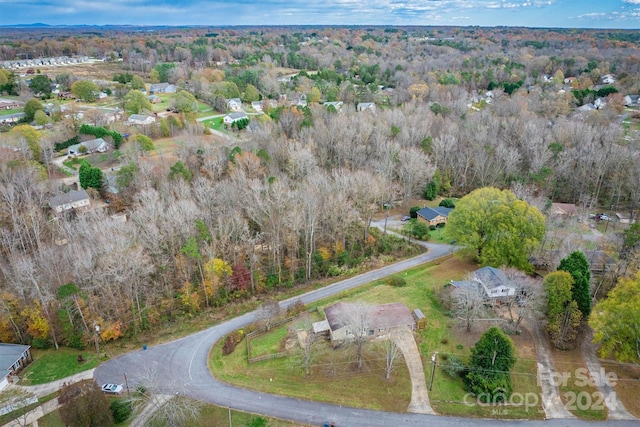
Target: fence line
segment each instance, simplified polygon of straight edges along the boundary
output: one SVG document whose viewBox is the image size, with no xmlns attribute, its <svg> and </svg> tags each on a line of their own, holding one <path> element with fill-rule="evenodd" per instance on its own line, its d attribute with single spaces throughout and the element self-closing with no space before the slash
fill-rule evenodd
<svg viewBox="0 0 640 427">
<path fill-rule="evenodd" d="M 246 342 L 248 363 L 252 364 L 261 361 L 274 359 L 288 356 L 288 352 L 281 352 L 253 357 L 251 357 L 251 346 L 250 342 L 253 337 L 267 332 L 273 328 L 276 328 L 291 321 L 300 316 L 301 312 L 296 315 L 279 320 L 269 325 L 269 329 L 265 324 L 258 329 L 245 335 Z M 306 313 L 311 313 L 315 311 L 319 313 L 319 309 L 317 306 L 315 309 L 305 310 Z"/>
</svg>

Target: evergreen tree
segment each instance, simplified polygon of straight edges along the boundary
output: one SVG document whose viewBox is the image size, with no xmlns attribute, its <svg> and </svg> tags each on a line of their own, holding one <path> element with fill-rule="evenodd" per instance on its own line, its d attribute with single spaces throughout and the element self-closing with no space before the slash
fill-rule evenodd
<svg viewBox="0 0 640 427">
<path fill-rule="evenodd" d="M 498 327 L 492 327 L 486 331 L 472 349 L 468 373 L 463 378 L 466 389 L 474 394 L 481 400 L 485 402 L 498 402 L 509 399 L 513 386 L 510 372 L 517 360 L 515 356 L 515 351 L 512 341 Z"/>
<path fill-rule="evenodd" d="M 589 264 L 584 254 L 580 251 L 574 251 L 560 262 L 558 269 L 570 273 L 574 281 L 572 288 L 572 298 L 577 304 L 585 319 L 590 314 L 591 310 L 590 280 L 591 276 Z"/>
<path fill-rule="evenodd" d="M 99 190 L 102 188 L 103 180 L 103 174 L 100 168 L 91 166 L 86 160 L 83 160 L 79 170 L 79 180 L 80 184 L 83 189 L 92 188 Z"/>
</svg>

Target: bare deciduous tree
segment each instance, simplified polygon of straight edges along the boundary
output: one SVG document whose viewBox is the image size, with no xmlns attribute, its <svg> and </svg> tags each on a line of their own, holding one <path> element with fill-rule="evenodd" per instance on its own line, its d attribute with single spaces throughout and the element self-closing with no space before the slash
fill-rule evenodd
<svg viewBox="0 0 640 427">
<path fill-rule="evenodd" d="M 277 319 L 281 312 L 281 308 L 278 302 L 274 300 L 267 300 L 261 304 L 256 311 L 256 317 L 257 321 L 262 322 L 265 326 L 266 330 L 269 331 L 272 325 Z"/>
<path fill-rule="evenodd" d="M 339 322 L 347 330 L 348 343 L 352 344 L 355 348 L 356 353 L 357 367 L 360 371 L 363 366 L 363 347 L 368 338 L 369 324 L 369 314 L 371 310 L 371 306 L 362 302 L 349 303 L 347 308 L 340 313 Z"/>
<path fill-rule="evenodd" d="M 400 353 L 400 349 L 394 340 L 393 331 L 384 338 L 383 345 L 385 361 L 385 378 L 389 379 L 394 368 L 394 363 L 397 357 Z"/>
<path fill-rule="evenodd" d="M 453 301 L 452 312 L 463 324 L 467 332 L 471 331 L 475 323 L 485 311 L 485 306 L 487 299 L 482 285 L 474 281 L 473 274 L 468 279 L 471 285 L 454 289 L 452 293 Z"/>
<path fill-rule="evenodd" d="M 297 324 L 296 331 L 298 342 L 298 351 L 299 359 L 305 371 L 305 375 L 309 375 L 315 352 L 315 345 L 319 339 L 319 336 L 314 332 L 312 323 L 308 316 L 306 316 Z"/>
<path fill-rule="evenodd" d="M 513 296 L 505 300 L 509 316 L 509 324 L 513 331 L 518 331 L 521 323 L 526 318 L 533 320 L 543 313 L 544 301 L 544 294 L 541 281 L 530 276 L 523 272 L 513 268 L 505 268 L 503 271 L 510 282 L 515 291 Z"/>
</svg>

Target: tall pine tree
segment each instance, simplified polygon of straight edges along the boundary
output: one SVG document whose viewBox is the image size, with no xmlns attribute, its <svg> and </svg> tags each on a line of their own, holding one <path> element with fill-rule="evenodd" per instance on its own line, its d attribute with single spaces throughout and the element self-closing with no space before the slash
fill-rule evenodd
<svg viewBox="0 0 640 427">
<path fill-rule="evenodd" d="M 580 251 L 574 251 L 560 262 L 558 269 L 570 273 L 573 278 L 574 282 L 572 286 L 572 299 L 577 302 L 578 307 L 582 313 L 584 318 L 588 317 L 591 311 L 590 280 L 591 276 L 589 263 L 584 254 Z"/>
</svg>

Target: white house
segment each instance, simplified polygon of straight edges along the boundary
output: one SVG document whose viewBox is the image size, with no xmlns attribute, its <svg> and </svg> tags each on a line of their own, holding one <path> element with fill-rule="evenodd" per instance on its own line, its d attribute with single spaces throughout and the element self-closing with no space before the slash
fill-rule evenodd
<svg viewBox="0 0 640 427">
<path fill-rule="evenodd" d="M 223 122 L 225 125 L 229 125 L 233 124 L 233 123 L 243 119 L 248 119 L 248 117 L 246 113 L 242 112 L 234 112 L 229 114 L 228 114 L 224 117 Z"/>
<path fill-rule="evenodd" d="M 49 206 L 58 213 L 71 209 L 79 209 L 90 205 L 90 201 L 88 193 L 83 189 L 79 190 L 74 190 L 58 195 L 54 196 L 49 199 Z"/>
<path fill-rule="evenodd" d="M 474 271 L 471 279 L 462 281 L 451 281 L 450 284 L 457 288 L 482 288 L 486 296 L 491 300 L 497 300 L 501 298 L 515 296 L 516 289 L 511 282 L 502 271 L 496 268 L 487 266 Z"/>
<path fill-rule="evenodd" d="M 240 99 L 238 98 L 232 98 L 227 100 L 227 108 L 231 110 L 232 111 L 240 111 L 242 108 L 242 103 Z"/>
<path fill-rule="evenodd" d="M 105 140 L 101 138 L 86 141 L 67 147 L 67 155 L 72 155 L 89 154 L 97 152 L 106 152 L 108 148 L 108 144 Z"/>
<path fill-rule="evenodd" d="M 168 83 L 164 83 L 151 84 L 150 86 L 149 91 L 150 94 L 159 93 L 175 93 L 176 91 L 176 87 L 172 84 Z"/>
<path fill-rule="evenodd" d="M 356 107 L 356 108 L 358 112 L 367 111 L 374 113 L 376 112 L 376 107 L 375 103 L 371 102 L 364 102 L 362 103 L 358 103 Z"/>
<path fill-rule="evenodd" d="M 136 125 L 148 125 L 154 123 L 156 121 L 155 117 L 151 116 L 144 115 L 138 114 L 132 114 L 128 119 L 127 125 L 131 126 Z"/>
<path fill-rule="evenodd" d="M 262 102 L 260 101 L 252 101 L 251 104 L 252 108 L 257 112 L 261 112 L 263 111 Z"/>
<path fill-rule="evenodd" d="M 604 74 L 606 75 L 601 76 L 601 80 L 603 84 L 614 84 L 615 82 L 615 78 L 613 75 L 609 74 Z"/>
<path fill-rule="evenodd" d="M 624 100 L 625 106 L 630 107 L 638 105 L 640 105 L 640 95 L 625 95 Z"/>
</svg>

